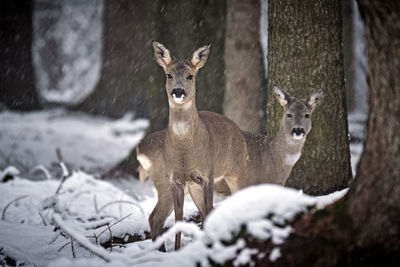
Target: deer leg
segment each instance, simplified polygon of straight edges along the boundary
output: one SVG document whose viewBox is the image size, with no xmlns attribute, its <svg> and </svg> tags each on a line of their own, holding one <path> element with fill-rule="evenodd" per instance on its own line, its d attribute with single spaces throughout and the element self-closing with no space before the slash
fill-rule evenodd
<svg viewBox="0 0 400 267">
<path fill-rule="evenodd" d="M 203 221 L 207 213 L 206 210 L 205 200 L 204 198 L 203 189 L 202 185 L 195 183 L 191 183 L 189 186 L 189 192 L 193 201 L 195 204 L 201 215 L 202 222 Z"/>
<path fill-rule="evenodd" d="M 172 187 L 172 192 L 173 200 L 175 215 L 175 222 L 184 220 L 183 219 L 183 214 L 184 194 L 184 185 L 183 183 L 179 183 L 173 182 Z M 177 233 L 175 239 L 175 250 L 177 250 L 180 248 L 181 238 L 181 233 Z"/>
<path fill-rule="evenodd" d="M 171 192 L 169 190 L 158 194 L 158 200 L 156 205 L 149 217 L 149 223 L 151 231 L 151 237 L 153 241 L 163 232 L 164 226 L 165 221 L 171 213 L 173 209 L 173 201 Z M 161 251 L 165 252 L 165 247 L 163 244 L 160 248 L 160 252 Z"/>
</svg>

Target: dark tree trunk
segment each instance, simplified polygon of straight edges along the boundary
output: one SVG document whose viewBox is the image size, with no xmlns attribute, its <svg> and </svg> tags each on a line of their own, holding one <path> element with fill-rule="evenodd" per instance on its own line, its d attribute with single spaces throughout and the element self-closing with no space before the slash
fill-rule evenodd
<svg viewBox="0 0 400 267">
<path fill-rule="evenodd" d="M 39 108 L 39 102 L 35 86 L 31 52 L 32 38 L 33 32 L 32 19 L 33 1 L 19 1 L 7 0 L 1 2 L 0 7 L 0 98 L 0 102 L 10 109 L 23 110 L 30 110 Z"/>
<path fill-rule="evenodd" d="M 225 52 L 224 56 L 225 60 L 226 76 L 226 90 L 224 100 L 224 114 L 233 120 L 243 130 L 254 132 L 260 132 L 260 122 L 262 115 L 262 99 L 264 99 L 262 92 L 263 79 L 262 52 L 260 44 L 260 0 L 245 1 L 237 0 L 227 0 L 227 15 L 225 43 Z"/>
<path fill-rule="evenodd" d="M 149 64 L 144 52 L 147 48 L 145 40 L 145 27 L 142 20 L 142 1 L 118 0 L 105 0 L 104 15 L 104 35 L 103 62 L 100 81 L 93 92 L 82 102 L 73 109 L 75 109 L 97 115 L 103 115 L 117 118 L 122 116 L 128 112 L 134 112 L 137 117 L 144 117 L 146 108 L 145 102 L 146 90 L 146 64 Z"/>
<path fill-rule="evenodd" d="M 313 114 L 313 128 L 307 138 L 301 157 L 294 167 L 286 185 L 301 189 L 310 194 L 325 194 L 346 187 L 351 177 L 350 159 L 343 68 L 342 41 L 341 4 L 339 0 L 307 0 L 303 1 L 287 0 L 280 1 L 269 1 L 269 27 L 268 68 L 269 72 L 268 85 L 269 90 L 275 85 L 286 90 L 292 95 L 305 98 L 312 92 L 322 87 L 325 94 L 324 105 Z M 268 93 L 267 116 L 267 131 L 269 135 L 273 135 L 277 132 L 282 114 L 282 109 L 272 96 L 272 89 Z"/>
<path fill-rule="evenodd" d="M 330 207 L 311 216 L 308 214 L 297 221 L 294 226 L 296 232 L 285 243 L 282 250 L 282 256 L 277 265 L 284 266 L 399 266 L 400 262 L 400 122 L 400 78 L 397 72 L 400 68 L 399 58 L 400 52 L 400 3 L 396 0 L 389 1 L 371 0 L 358 0 L 362 16 L 365 22 L 368 56 L 368 70 L 370 90 L 368 129 L 364 152 L 359 165 L 355 181 L 346 198 Z"/>
</svg>

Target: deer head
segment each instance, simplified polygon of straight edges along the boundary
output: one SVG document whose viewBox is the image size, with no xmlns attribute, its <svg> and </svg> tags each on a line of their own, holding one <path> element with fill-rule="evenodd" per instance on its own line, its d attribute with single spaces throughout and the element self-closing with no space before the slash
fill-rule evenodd
<svg viewBox="0 0 400 267">
<path fill-rule="evenodd" d="M 174 58 L 169 50 L 165 46 L 158 42 L 154 41 L 152 44 L 153 46 L 153 50 L 157 63 L 163 68 L 166 75 L 166 87 L 169 103 L 177 106 L 189 103 L 195 99 L 195 80 L 199 69 L 205 65 L 209 55 L 211 45 L 204 46 L 196 50 L 190 59 L 186 60 L 179 60 Z"/>
<path fill-rule="evenodd" d="M 280 104 L 284 109 L 284 114 L 282 120 L 282 126 L 286 136 L 293 140 L 298 141 L 304 141 L 306 136 L 310 132 L 311 128 L 311 116 L 314 109 L 322 103 L 324 95 L 322 89 L 312 94 L 306 99 L 299 99 L 291 96 L 286 92 L 276 86 L 273 88 L 275 96 Z"/>
</svg>

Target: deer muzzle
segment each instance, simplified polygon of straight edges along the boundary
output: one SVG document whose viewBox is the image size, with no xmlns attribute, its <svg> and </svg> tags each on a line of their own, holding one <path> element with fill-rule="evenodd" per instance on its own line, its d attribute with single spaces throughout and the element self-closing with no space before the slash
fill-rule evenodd
<svg viewBox="0 0 400 267">
<path fill-rule="evenodd" d="M 171 93 L 171 95 L 175 101 L 179 102 L 183 101 L 183 100 L 186 95 L 185 90 L 181 88 L 174 88 Z"/>
<path fill-rule="evenodd" d="M 293 128 L 292 131 L 293 138 L 298 139 L 302 139 L 304 137 L 305 133 L 304 128 Z"/>
</svg>

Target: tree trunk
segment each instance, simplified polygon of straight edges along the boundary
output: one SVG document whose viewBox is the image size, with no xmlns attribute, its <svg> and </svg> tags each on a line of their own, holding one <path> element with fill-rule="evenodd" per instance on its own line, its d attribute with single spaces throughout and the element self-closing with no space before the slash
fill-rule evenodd
<svg viewBox="0 0 400 267">
<path fill-rule="evenodd" d="M 268 82 L 267 131 L 270 136 L 276 135 L 282 115 L 282 109 L 274 99 L 271 88 L 275 85 L 286 90 L 292 95 L 305 98 L 312 92 L 320 88 L 324 89 L 325 97 L 325 102 L 322 107 L 313 114 L 313 128 L 307 138 L 301 157 L 294 167 L 286 185 L 301 189 L 310 194 L 326 194 L 346 187 L 351 178 L 351 174 L 346 105 L 343 70 L 342 43 L 341 5 L 339 0 L 322 1 L 308 0 L 303 1 L 287 0 L 280 1 L 269 1 L 269 32 L 268 63 L 269 77 Z"/>
<path fill-rule="evenodd" d="M 368 69 L 370 91 L 369 98 L 369 113 L 367 135 L 364 151 L 358 167 L 357 177 L 349 197 L 349 213 L 354 214 L 353 218 L 354 224 L 357 229 L 357 245 L 364 247 L 379 246 L 386 250 L 393 249 L 400 250 L 400 78 L 398 74 L 400 67 L 400 2 L 396 0 L 389 1 L 369 0 L 359 0 L 360 9 L 366 26 Z"/>
<path fill-rule="evenodd" d="M 369 112 L 367 138 L 363 154 L 358 169 L 355 181 L 346 198 L 330 207 L 311 216 L 307 214 L 294 224 L 295 234 L 285 242 L 282 252 L 283 257 L 277 262 L 279 266 L 399 266 L 400 260 L 400 140 L 400 78 L 397 72 L 400 68 L 399 58 L 400 52 L 400 3 L 396 0 L 389 1 L 371 0 L 358 0 L 362 16 L 365 22 L 368 56 L 368 70 L 370 90 Z"/>
<path fill-rule="evenodd" d="M 225 54 L 224 54 L 226 73 L 226 88 L 224 100 L 224 114 L 233 120 L 243 130 L 254 132 L 260 132 L 260 122 L 262 114 L 262 89 L 263 81 L 262 50 L 260 44 L 260 0 L 245 1 L 237 0 L 227 0 L 227 16 L 225 42 Z"/>
<path fill-rule="evenodd" d="M 10 0 L 8 1 L 2 1 L 0 7 L 0 92 L 0 102 L 10 109 L 25 110 L 30 110 L 39 108 L 39 102 L 35 86 L 31 52 L 32 38 L 33 31 L 32 20 L 33 1 L 16 1 Z"/>
<path fill-rule="evenodd" d="M 147 75 L 145 71 L 148 62 L 144 52 L 147 48 L 145 41 L 145 27 L 142 21 L 142 1 L 118 0 L 105 0 L 104 17 L 104 35 L 103 62 L 100 81 L 93 92 L 82 102 L 73 109 L 75 109 L 97 115 L 103 115 L 117 118 L 122 116 L 128 112 L 134 112 L 137 117 L 144 117 L 146 108 L 145 104 L 146 86 L 145 82 Z"/>
</svg>

